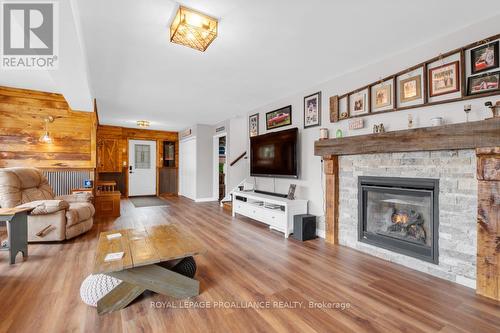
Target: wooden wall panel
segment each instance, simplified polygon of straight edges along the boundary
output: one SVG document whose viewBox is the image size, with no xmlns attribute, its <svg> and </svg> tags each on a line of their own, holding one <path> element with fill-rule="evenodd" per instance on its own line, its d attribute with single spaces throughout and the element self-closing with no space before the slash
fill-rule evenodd
<svg viewBox="0 0 500 333">
<path fill-rule="evenodd" d="M 0 167 L 26 166 L 55 169 L 64 168 L 82 168 L 91 169 L 95 168 L 95 151 L 96 129 L 97 125 L 95 113 L 89 112 L 72 111 L 63 96 L 60 94 L 5 87 L 0 87 Z M 54 117 L 54 122 L 48 124 L 49 133 L 53 139 L 53 143 L 49 144 L 39 142 L 39 138 L 43 135 L 45 128 L 44 119 L 49 116 Z"/>
<path fill-rule="evenodd" d="M 163 159 L 163 141 L 170 141 L 175 142 L 175 163 L 176 175 L 178 166 L 179 140 L 178 132 L 163 131 L 142 129 L 127 128 L 115 126 L 99 125 L 97 129 L 97 139 L 116 139 L 120 141 L 122 173 L 118 176 L 124 180 L 125 188 L 124 195 L 128 195 L 128 177 L 127 173 L 128 165 L 128 139 L 145 140 L 155 140 L 157 143 L 157 196 L 159 193 L 160 186 L 159 181 L 159 169 L 163 167 L 162 161 Z"/>
</svg>

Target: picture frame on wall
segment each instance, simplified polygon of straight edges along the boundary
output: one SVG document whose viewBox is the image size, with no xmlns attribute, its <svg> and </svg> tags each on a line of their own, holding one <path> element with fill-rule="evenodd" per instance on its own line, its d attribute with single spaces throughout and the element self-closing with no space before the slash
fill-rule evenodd
<svg viewBox="0 0 500 333">
<path fill-rule="evenodd" d="M 349 97 L 349 117 L 368 114 L 369 113 L 368 100 L 369 102 L 368 93 L 368 89 L 364 89 L 364 90 L 358 92 L 352 93 Z"/>
<path fill-rule="evenodd" d="M 384 111 L 390 110 L 394 108 L 394 77 L 384 81 L 379 81 L 379 83 L 375 84 L 370 87 L 371 91 L 371 112 L 375 112 Z"/>
<path fill-rule="evenodd" d="M 428 70 L 429 96 L 432 97 L 439 96 L 456 92 L 460 90 L 460 77 L 459 70 L 460 72 L 459 60 L 455 61 L 431 68 Z"/>
<path fill-rule="evenodd" d="M 288 106 L 266 113 L 266 130 L 269 130 L 282 127 L 287 126 L 292 124 L 292 106 L 288 104 Z"/>
<path fill-rule="evenodd" d="M 500 84 L 500 70 L 495 72 L 490 72 L 474 76 L 468 77 L 468 95 L 472 95 L 494 91 L 499 91 L 500 89 L 499 82 Z"/>
<path fill-rule="evenodd" d="M 415 75 L 408 78 L 404 79 L 399 82 L 399 86 L 400 102 L 404 103 L 420 99 L 422 98 L 422 75 Z"/>
<path fill-rule="evenodd" d="M 259 134 L 259 113 L 249 116 L 249 136 L 251 137 L 258 136 Z"/>
<path fill-rule="evenodd" d="M 389 85 L 385 85 L 375 88 L 374 103 L 374 108 L 379 108 L 387 106 L 390 106 L 392 103 L 391 98 L 392 100 L 391 86 Z"/>
<path fill-rule="evenodd" d="M 499 67 L 499 41 L 497 41 L 487 44 L 481 46 L 477 48 L 471 49 L 470 56 L 471 74 L 475 74 L 494 69 Z"/>
<path fill-rule="evenodd" d="M 321 92 L 317 92 L 308 96 L 304 97 L 304 108 L 303 112 L 304 122 L 304 128 L 308 128 L 317 126 L 321 125 Z"/>
<path fill-rule="evenodd" d="M 348 108 L 349 101 L 349 97 L 348 95 L 344 95 L 338 98 L 338 106 L 339 120 L 347 119 L 349 116 L 349 106 Z"/>
</svg>

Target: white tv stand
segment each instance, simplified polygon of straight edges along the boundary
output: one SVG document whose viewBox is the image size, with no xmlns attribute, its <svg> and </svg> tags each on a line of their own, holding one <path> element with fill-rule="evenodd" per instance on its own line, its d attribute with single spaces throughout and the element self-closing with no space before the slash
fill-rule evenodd
<svg viewBox="0 0 500 333">
<path fill-rule="evenodd" d="M 299 199 L 291 200 L 284 198 L 268 195 L 256 193 L 252 191 L 233 191 L 232 214 L 233 218 L 237 214 L 243 215 L 250 218 L 267 224 L 270 228 L 284 233 L 286 239 L 293 231 L 293 219 L 294 215 L 303 214 L 307 214 L 308 205 L 308 201 Z M 273 204 L 276 208 L 271 208 Z"/>
</svg>

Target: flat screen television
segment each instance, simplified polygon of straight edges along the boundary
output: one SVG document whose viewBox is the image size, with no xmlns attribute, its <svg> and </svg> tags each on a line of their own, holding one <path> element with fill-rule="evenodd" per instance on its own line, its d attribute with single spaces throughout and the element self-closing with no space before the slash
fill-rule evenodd
<svg viewBox="0 0 500 333">
<path fill-rule="evenodd" d="M 290 130 L 279 131 L 257 136 L 251 137 L 250 142 L 250 172 L 251 176 L 266 177 L 298 178 L 299 171 L 298 168 L 298 128 L 288 129 Z"/>
</svg>

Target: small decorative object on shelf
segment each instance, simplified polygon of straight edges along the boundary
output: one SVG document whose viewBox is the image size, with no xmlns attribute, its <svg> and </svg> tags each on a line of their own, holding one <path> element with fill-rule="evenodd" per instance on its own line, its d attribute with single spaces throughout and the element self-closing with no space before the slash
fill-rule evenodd
<svg viewBox="0 0 500 333">
<path fill-rule="evenodd" d="M 318 139 L 322 140 L 325 140 L 329 138 L 329 130 L 326 128 L 321 128 L 320 131 L 320 138 Z"/>
<path fill-rule="evenodd" d="M 464 106 L 464 111 L 466 114 L 466 122 L 469 122 L 469 114 L 471 110 L 471 105 L 469 104 L 465 105 Z"/>
<path fill-rule="evenodd" d="M 373 127 L 373 133 L 385 133 L 385 128 L 383 123 L 379 123 L 381 124 L 375 124 Z"/>
<path fill-rule="evenodd" d="M 490 101 L 488 101 L 484 104 L 492 111 L 492 117 L 500 117 L 500 101 L 497 101 L 495 105 Z"/>
<path fill-rule="evenodd" d="M 295 194 L 296 184 L 290 184 L 288 192 L 287 199 L 292 200 L 294 200 L 295 199 L 294 194 Z"/>
<path fill-rule="evenodd" d="M 431 119 L 432 126 L 439 126 L 443 125 L 443 118 L 441 117 L 436 117 Z"/>
<path fill-rule="evenodd" d="M 337 129 L 336 134 L 336 138 L 342 138 L 343 136 L 342 130 L 341 129 Z"/>
<path fill-rule="evenodd" d="M 413 118 L 412 114 L 408 114 L 408 127 L 410 130 L 413 126 Z"/>
<path fill-rule="evenodd" d="M 349 129 L 352 130 L 356 129 L 360 129 L 364 128 L 364 122 L 363 118 L 357 118 L 349 120 Z"/>
</svg>

